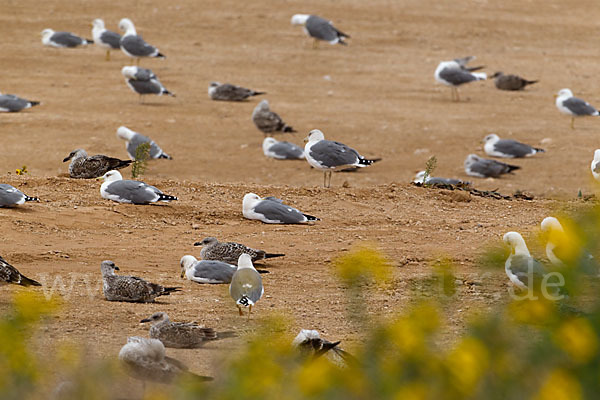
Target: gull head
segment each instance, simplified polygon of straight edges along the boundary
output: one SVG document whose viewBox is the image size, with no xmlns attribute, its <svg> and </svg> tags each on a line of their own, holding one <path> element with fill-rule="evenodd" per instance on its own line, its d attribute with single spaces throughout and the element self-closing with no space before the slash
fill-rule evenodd
<svg viewBox="0 0 600 400">
<path fill-rule="evenodd" d="M 81 149 L 74 149 L 65 159 L 64 157 L 63 162 L 66 162 L 72 159 L 75 159 L 83 157 L 87 157 L 87 154 L 85 150 Z"/>
<path fill-rule="evenodd" d="M 124 18 L 120 20 L 119 25 L 119 29 L 127 34 L 136 34 L 135 26 L 131 20 L 127 18 Z"/>
<path fill-rule="evenodd" d="M 511 254 L 527 256 L 531 256 L 524 240 L 520 233 L 512 231 L 506 233 L 503 237 L 504 243 L 511 247 Z"/>
<path fill-rule="evenodd" d="M 97 178 L 102 180 L 105 182 L 112 182 L 124 179 L 122 177 L 122 176 L 119 171 L 115 170 L 111 170 L 104 174 L 101 178 Z"/>
<path fill-rule="evenodd" d="M 165 321 L 169 322 L 169 318 L 168 315 L 164 312 L 156 312 L 149 317 L 141 320 L 140 323 L 144 323 L 151 322 L 153 326 L 154 325 L 161 322 Z"/>
<path fill-rule="evenodd" d="M 238 269 L 249 268 L 254 269 L 252 262 L 251 256 L 245 253 L 244 253 L 239 256 L 238 261 Z"/>
<path fill-rule="evenodd" d="M 594 157 L 593 161 L 596 162 L 600 161 L 600 149 L 596 149 L 594 153 Z"/>
<path fill-rule="evenodd" d="M 498 71 L 496 72 L 488 78 L 491 78 L 489 79 L 499 77 L 504 75 L 502 71 Z"/>
<path fill-rule="evenodd" d="M 118 271 L 120 269 L 115 265 L 114 261 L 106 260 L 101 262 L 101 270 L 102 276 L 108 276 L 115 275 L 114 271 Z"/>
<path fill-rule="evenodd" d="M 134 66 L 124 66 L 121 71 L 123 76 L 127 79 L 136 79 L 135 76 L 138 71 L 138 67 Z"/>
<path fill-rule="evenodd" d="M 99 18 L 93 20 L 92 25 L 94 29 L 102 30 L 105 29 L 105 25 L 103 20 Z"/>
<path fill-rule="evenodd" d="M 567 88 L 563 88 L 558 92 L 557 97 L 560 98 L 566 99 L 567 98 L 573 97 L 573 94 L 571 90 Z"/>
<path fill-rule="evenodd" d="M 291 20 L 291 24 L 294 25 L 305 25 L 310 15 L 306 14 L 296 14 L 292 16 Z"/>
<path fill-rule="evenodd" d="M 42 43 L 46 45 L 48 45 L 49 42 L 52 35 L 55 33 L 54 30 L 47 28 L 49 29 L 44 29 L 41 33 L 42 39 Z"/>
<path fill-rule="evenodd" d="M 181 278 L 184 278 L 185 274 L 188 269 L 192 268 L 194 264 L 198 261 L 194 256 L 190 255 L 186 255 L 181 258 L 180 262 L 181 270 Z"/>
<path fill-rule="evenodd" d="M 546 217 L 541 223 L 541 230 L 544 232 L 548 233 L 554 231 L 564 231 L 564 230 L 557 218 L 553 217 Z"/>
<path fill-rule="evenodd" d="M 318 340 L 320 339 L 320 335 L 318 331 L 314 330 L 302 329 L 292 342 L 293 346 L 297 347 L 306 342 L 309 342 L 314 340 Z"/>
<path fill-rule="evenodd" d="M 314 129 L 310 131 L 308 135 L 305 139 L 305 141 L 310 142 L 317 142 L 321 140 L 324 140 L 324 136 L 323 132 L 318 129 Z"/>
<path fill-rule="evenodd" d="M 165 348 L 161 341 L 157 339 L 144 338 L 140 337 L 129 337 L 126 344 L 121 349 L 118 356 L 119 360 L 136 365 L 140 364 L 141 360 L 147 361 L 149 360 L 155 362 L 162 362 L 165 357 Z"/>
<path fill-rule="evenodd" d="M 215 82 L 210 82 L 208 88 L 208 92 L 209 96 L 212 95 L 221 84 L 222 83 L 218 82 L 214 81 Z"/>
<path fill-rule="evenodd" d="M 483 139 L 483 142 L 487 144 L 488 142 L 493 144 L 499 141 L 500 140 L 499 136 L 493 133 L 488 135 Z"/>
<path fill-rule="evenodd" d="M 263 146 L 263 152 L 269 151 L 268 150 L 269 148 L 278 142 L 275 138 L 271 137 L 265 137 L 263 141 L 262 148 Z"/>
<path fill-rule="evenodd" d="M 135 134 L 135 132 L 128 128 L 124 126 L 120 126 L 117 130 L 117 137 L 128 141 L 132 140 Z"/>
<path fill-rule="evenodd" d="M 207 237 L 202 240 L 202 241 L 194 243 L 194 246 L 206 246 L 219 243 L 218 242 L 218 239 L 214 237 Z"/>
<path fill-rule="evenodd" d="M 244 214 L 251 211 L 255 204 L 261 200 L 261 198 L 257 195 L 253 193 L 248 193 L 244 196 L 243 201 L 243 212 Z"/>
<path fill-rule="evenodd" d="M 419 171 L 415 176 L 413 180 L 413 183 L 424 183 L 424 179 L 426 171 L 422 170 L 424 171 Z"/>
<path fill-rule="evenodd" d="M 268 111 L 270 110 L 269 104 L 268 100 L 264 99 L 256 106 L 255 111 L 255 112 Z"/>
<path fill-rule="evenodd" d="M 474 154 L 469 154 L 465 160 L 464 164 L 465 168 L 470 166 L 475 163 L 480 161 L 481 159 L 480 157 Z"/>
</svg>

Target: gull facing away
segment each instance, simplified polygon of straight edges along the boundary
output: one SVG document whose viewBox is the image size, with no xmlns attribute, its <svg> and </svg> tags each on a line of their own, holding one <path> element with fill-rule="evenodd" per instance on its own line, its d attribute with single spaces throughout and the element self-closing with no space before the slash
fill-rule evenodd
<svg viewBox="0 0 600 400">
<path fill-rule="evenodd" d="M 568 264 L 575 265 L 587 274 L 594 275 L 598 275 L 599 269 L 594 257 L 586 250 L 579 245 L 578 238 L 569 236 L 574 235 L 574 232 L 567 233 L 557 218 L 553 217 L 546 217 L 541 223 L 541 231 L 545 234 L 547 241 L 545 249 L 546 255 L 549 261 L 554 265 L 558 267 L 564 267 Z"/>
<path fill-rule="evenodd" d="M 7 184 L 0 184 L 0 208 L 5 207 L 11 207 L 24 204 L 25 202 L 34 201 L 39 201 L 39 198 L 35 197 L 29 197 L 19 190 L 11 185 Z"/>
<path fill-rule="evenodd" d="M 222 101 L 243 101 L 250 97 L 260 95 L 266 94 L 266 92 L 261 92 L 234 85 L 227 83 L 223 84 L 219 82 L 211 82 L 208 87 L 208 93 L 209 97 L 213 100 Z"/>
<path fill-rule="evenodd" d="M 158 284 L 148 282 L 140 278 L 131 276 L 120 276 L 115 274 L 119 269 L 112 260 L 106 260 L 101 262 L 101 270 L 103 282 L 103 290 L 106 300 L 111 301 L 136 302 L 147 303 L 154 302 L 156 297 L 169 295 L 173 292 L 181 291 L 178 287 L 164 287 Z"/>
<path fill-rule="evenodd" d="M 341 367 L 346 367 L 348 363 L 355 360 L 354 357 L 337 346 L 342 342 L 340 341 L 332 342 L 321 338 L 319 332 L 315 330 L 302 329 L 292 342 L 292 345 L 297 348 L 304 358 L 315 359 L 325 355 L 332 363 Z"/>
<path fill-rule="evenodd" d="M 328 42 L 332 45 L 338 44 L 347 45 L 347 43 L 343 40 L 350 37 L 350 36 L 342 32 L 333 26 L 332 22 L 316 15 L 296 14 L 291 18 L 291 25 L 302 25 L 304 33 L 314 39 L 313 48 L 317 48 L 319 40 Z"/>
<path fill-rule="evenodd" d="M 305 159 L 304 150 L 300 147 L 292 143 L 285 141 L 279 141 L 272 137 L 265 137 L 263 141 L 263 152 L 266 157 L 282 160 Z"/>
<path fill-rule="evenodd" d="M 142 103 L 142 96 L 145 95 L 152 94 L 160 96 L 165 95 L 176 97 L 174 94 L 166 89 L 150 69 L 142 68 L 135 66 L 126 66 L 122 68 L 122 74 L 125 78 L 127 84 L 131 90 L 140 95 L 140 103 Z"/>
<path fill-rule="evenodd" d="M 231 297 L 235 301 L 239 311 L 239 315 L 243 317 L 242 307 L 249 307 L 248 319 L 252 311 L 252 308 L 255 304 L 264 294 L 264 289 L 261 277 L 252 264 L 251 257 L 247 254 L 243 254 L 239 257 L 238 264 L 238 268 L 234 275 L 233 275 L 229 290 Z"/>
<path fill-rule="evenodd" d="M 362 168 L 381 160 L 381 158 L 371 159 L 367 159 L 359 154 L 356 150 L 342 143 L 334 141 L 325 140 L 323 132 L 317 129 L 313 129 L 305 139 L 306 143 L 304 152 L 307 162 L 314 168 L 324 171 L 324 187 L 330 187 L 332 172 L 337 169 L 345 169 L 349 167 L 357 167 Z M 327 175 L 329 179 L 327 184 Z"/>
<path fill-rule="evenodd" d="M 117 137 L 126 141 L 126 149 L 130 158 L 135 161 L 138 146 L 144 143 L 149 143 L 150 146 L 149 153 L 150 158 L 155 159 L 172 159 L 172 157 L 164 152 L 153 140 L 124 126 L 120 126 L 117 130 Z"/>
<path fill-rule="evenodd" d="M 494 78 L 494 83 L 497 89 L 503 90 L 512 91 L 522 90 L 528 85 L 534 84 L 538 82 L 537 80 L 530 81 L 523 78 L 517 75 L 512 74 L 506 75 L 499 71 L 490 76 L 490 78 Z"/>
<path fill-rule="evenodd" d="M 104 21 L 98 18 L 93 20 L 92 27 L 92 34 L 95 44 L 100 47 L 106 49 L 106 61 L 110 61 L 110 51 L 120 49 L 120 45 L 121 35 L 115 32 L 107 30 L 105 27 Z"/>
<path fill-rule="evenodd" d="M 124 168 L 130 165 L 133 161 L 129 160 L 123 160 L 103 155 L 96 155 L 88 157 L 86 151 L 82 149 L 75 149 L 62 161 L 65 162 L 71 160 L 69 167 L 69 174 L 71 178 L 84 179 L 91 179 L 100 177 L 111 170 L 115 170 Z"/>
<path fill-rule="evenodd" d="M 14 284 L 24 286 L 41 286 L 41 284 L 36 281 L 32 279 L 28 278 L 18 271 L 15 267 L 11 265 L 0 255 L 0 284 Z"/>
<path fill-rule="evenodd" d="M 459 179 L 450 178 L 434 177 L 428 176 L 425 181 L 425 175 L 426 171 L 423 170 L 418 172 L 413 180 L 413 183 L 418 183 L 423 184 L 425 183 L 434 186 L 439 185 L 443 186 L 446 185 L 450 185 L 454 186 L 459 185 L 463 185 L 467 186 L 472 184 L 469 182 L 463 181 Z"/>
<path fill-rule="evenodd" d="M 128 180 L 123 180 L 121 175 L 116 169 L 108 172 L 98 179 L 103 179 L 104 181 L 101 186 L 100 191 L 102 197 L 116 202 L 143 205 L 158 202 L 158 201 L 167 202 L 179 199 L 174 196 L 165 194 L 155 187 L 140 181 Z"/>
<path fill-rule="evenodd" d="M 571 116 L 571 128 L 574 129 L 574 123 L 575 117 L 590 116 L 598 116 L 599 112 L 587 102 L 579 98 L 575 97 L 570 89 L 565 88 L 560 90 L 557 94 L 555 104 L 559 111 L 564 114 Z"/>
<path fill-rule="evenodd" d="M 172 322 L 165 312 L 156 312 L 149 317 L 141 320 L 140 323 L 151 323 L 149 334 L 150 338 L 160 340 L 165 347 L 176 348 L 196 348 L 200 347 L 207 341 L 217 339 L 217 333 L 214 329 L 201 326 L 193 322 Z"/>
<path fill-rule="evenodd" d="M 253 193 L 248 193 L 244 196 L 243 203 L 243 216 L 248 219 L 262 221 L 263 223 L 282 224 L 296 224 L 320 220 L 319 218 L 303 213 L 293 207 L 283 204 L 282 200 L 272 197 L 268 197 L 262 198 Z"/>
<path fill-rule="evenodd" d="M 180 261 L 181 271 L 181 277 L 198 283 L 207 284 L 223 284 L 230 283 L 234 274 L 237 269 L 237 266 L 232 264 L 216 260 L 197 260 L 194 256 L 188 255 L 184 255 Z"/>
<path fill-rule="evenodd" d="M 127 18 L 122 18 L 119 23 L 119 29 L 125 32 L 120 41 L 120 49 L 128 56 L 136 59 L 137 65 L 139 65 L 140 58 L 145 57 L 155 58 L 154 57 L 165 59 L 167 57 L 160 53 L 158 49 L 151 45 L 145 42 L 143 38 L 137 34 L 135 27 L 132 21 Z"/>
<path fill-rule="evenodd" d="M 233 242 L 219 242 L 217 238 L 213 237 L 206 237 L 202 241 L 194 243 L 194 246 L 203 246 L 200 252 L 200 255 L 203 260 L 216 260 L 231 264 L 236 263 L 241 254 L 249 254 L 253 263 L 267 259 L 285 256 L 285 254 L 275 253 L 268 253 L 264 251 L 251 248 L 239 243 Z"/>
<path fill-rule="evenodd" d="M 126 371 L 132 377 L 144 381 L 150 381 L 169 384 L 174 382 L 179 379 L 191 379 L 203 381 L 209 381 L 213 378 L 198 375 L 191 373 L 183 363 L 175 359 L 166 356 L 165 347 L 161 341 L 157 339 L 136 337 L 129 337 L 126 344 L 121 349 L 118 356 Z"/>
<path fill-rule="evenodd" d="M 291 133 L 296 132 L 292 127 L 286 124 L 278 114 L 270 110 L 268 100 L 264 99 L 258 104 L 253 111 L 252 116 L 252 120 L 257 128 L 264 133 L 267 134 L 278 132 L 287 132 Z"/>
<path fill-rule="evenodd" d="M 469 154 L 464 163 L 465 172 L 471 176 L 483 178 L 493 177 L 494 178 L 500 177 L 501 175 L 511 173 L 515 170 L 520 169 L 521 167 L 500 162 L 499 161 L 482 158 L 474 154 Z"/>
<path fill-rule="evenodd" d="M 489 155 L 494 157 L 509 158 L 518 158 L 529 157 L 539 153 L 545 152 L 545 150 L 540 148 L 536 148 L 512 139 L 501 139 L 497 134 L 489 134 L 483 139 L 484 145 L 484 151 Z"/>
<path fill-rule="evenodd" d="M 93 40 L 88 39 L 84 39 L 69 32 L 57 31 L 47 28 L 49 29 L 45 29 L 41 32 L 42 38 L 42 43 L 47 46 L 58 48 L 73 48 L 81 46 L 85 46 L 88 44 L 94 44 Z"/>
<path fill-rule="evenodd" d="M 483 67 L 484 66 L 472 67 L 466 67 L 467 63 L 476 58 L 472 56 L 448 61 L 441 61 L 435 71 L 434 76 L 436 81 L 450 87 L 451 89 L 451 99 L 454 101 L 459 101 L 458 86 L 475 81 L 488 79 L 485 73 L 472 72 Z"/>
<path fill-rule="evenodd" d="M 33 101 L 24 99 L 12 94 L 0 94 L 0 112 L 18 112 L 24 109 L 27 109 L 40 104 L 40 101 Z"/>
</svg>

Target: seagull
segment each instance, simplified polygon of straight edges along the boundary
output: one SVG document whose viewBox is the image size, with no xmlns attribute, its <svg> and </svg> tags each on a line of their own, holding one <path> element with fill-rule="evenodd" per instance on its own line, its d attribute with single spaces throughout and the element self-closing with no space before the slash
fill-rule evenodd
<svg viewBox="0 0 600 400">
<path fill-rule="evenodd" d="M 93 38 L 96 45 L 106 49 L 106 61 L 110 61 L 110 50 L 120 49 L 120 45 L 121 35 L 115 32 L 107 30 L 105 27 L 104 21 L 98 18 L 93 20 L 92 27 L 93 25 L 92 34 Z"/>
<path fill-rule="evenodd" d="M 40 101 L 33 101 L 24 99 L 12 94 L 0 94 L 0 112 L 18 112 L 24 109 L 27 109 L 40 104 Z"/>
<path fill-rule="evenodd" d="M 343 40 L 350 37 L 350 36 L 342 32 L 333 26 L 332 22 L 316 15 L 298 14 L 292 16 L 291 23 L 293 25 L 302 25 L 305 33 L 314 39 L 313 48 L 317 48 L 319 40 L 328 42 L 332 45 L 338 44 L 347 45 L 347 43 Z"/>
<path fill-rule="evenodd" d="M 520 169 L 521 167 L 500 162 L 495 160 L 485 159 L 473 154 L 469 154 L 464 163 L 465 172 L 471 176 L 483 178 L 491 177 L 495 178 L 499 177 L 503 174 L 511 173 L 515 170 Z"/>
<path fill-rule="evenodd" d="M 125 32 L 120 41 L 120 49 L 128 56 L 136 59 L 138 66 L 141 57 L 156 57 L 164 59 L 167 57 L 160 53 L 158 49 L 145 42 L 143 38 L 137 34 L 135 27 L 132 21 L 127 18 L 123 18 L 119 23 L 119 29 Z"/>
<path fill-rule="evenodd" d="M 564 266 L 564 262 L 555 254 L 555 250 L 556 250 L 560 243 L 556 242 L 564 242 L 568 240 L 565 233 L 563 228 L 557 218 L 553 217 L 546 217 L 541 223 L 541 228 L 542 232 L 547 233 L 550 237 L 548 239 L 545 250 L 546 251 L 546 255 L 552 264 L 558 266 Z"/>
<path fill-rule="evenodd" d="M 356 359 L 354 357 L 337 346 L 342 342 L 340 341 L 332 342 L 321 338 L 319 332 L 315 330 L 302 329 L 292 342 L 292 345 L 298 349 L 304 358 L 310 358 L 315 359 L 324 355 L 335 364 L 341 367 L 347 366 L 347 363 Z"/>
<path fill-rule="evenodd" d="M 333 141 L 325 140 L 323 132 L 317 129 L 313 129 L 305 139 L 306 143 L 304 152 L 307 162 L 314 168 L 324 171 L 324 187 L 330 187 L 332 172 L 337 169 L 344 169 L 350 167 L 365 167 L 381 160 L 380 158 L 372 159 L 367 159 L 359 154 L 356 150 L 344 144 Z M 327 177 L 329 174 L 329 181 L 327 185 Z"/>
<path fill-rule="evenodd" d="M 197 348 L 202 346 L 206 340 L 217 340 L 217 333 L 214 329 L 201 326 L 193 322 L 171 322 L 166 312 L 156 312 L 149 317 L 141 320 L 140 323 L 151 323 L 151 327 L 149 333 L 150 338 L 160 340 L 165 347 L 176 348 Z"/>
<path fill-rule="evenodd" d="M 593 257 L 580 243 L 575 233 L 571 232 L 568 235 L 558 219 L 554 217 L 546 217 L 541 223 L 541 229 L 547 236 L 547 243 L 545 248 L 546 256 L 552 264 L 558 267 L 564 267 L 567 265 L 577 265 L 584 273 L 592 275 L 598 275 L 598 265 Z"/>
<path fill-rule="evenodd" d="M 574 121 L 575 117 L 586 116 L 598 116 L 599 112 L 587 102 L 581 99 L 574 97 L 570 89 L 565 88 L 559 91 L 556 97 L 556 106 L 561 113 L 571 116 L 571 128 L 574 129 Z"/>
<path fill-rule="evenodd" d="M 130 165 L 133 161 L 129 160 L 122 160 L 102 155 L 96 155 L 89 157 L 84 149 L 75 149 L 62 161 L 65 162 L 71 160 L 69 167 L 69 174 L 71 178 L 88 179 L 96 178 L 100 177 L 111 170 L 115 170 L 124 168 Z"/>
<path fill-rule="evenodd" d="M 305 159 L 304 150 L 300 147 L 292 143 L 285 141 L 279 141 L 272 137 L 265 137 L 263 141 L 263 152 L 266 157 L 282 160 Z"/>
<path fill-rule="evenodd" d="M 51 29 L 45 29 L 41 32 L 42 38 L 42 42 L 44 45 L 59 48 L 74 48 L 80 46 L 85 46 L 88 44 L 94 44 L 93 40 L 88 39 L 84 39 L 69 32 L 64 32 L 60 31 L 56 32 Z"/>
<path fill-rule="evenodd" d="M 303 213 L 293 207 L 283 204 L 282 200 L 271 197 L 262 198 L 253 193 L 247 193 L 243 199 L 243 216 L 248 219 L 255 220 L 259 220 L 264 223 L 283 224 L 295 224 L 321 220 L 319 218 Z"/>
<path fill-rule="evenodd" d="M 234 85 L 228 83 L 222 84 L 219 82 L 211 82 L 208 87 L 208 93 L 209 97 L 213 100 L 230 101 L 242 101 L 252 96 L 254 96 L 266 94 L 266 92 L 261 92 Z"/>
<path fill-rule="evenodd" d="M 123 180 L 121 175 L 116 169 L 108 172 L 98 179 L 103 179 L 104 181 L 101 186 L 100 191 L 102 197 L 116 202 L 134 204 L 138 205 L 154 203 L 159 201 L 168 202 L 179 199 L 174 196 L 165 194 L 155 187 L 140 181 L 128 180 Z"/>
<path fill-rule="evenodd" d="M 239 243 L 231 242 L 219 242 L 217 238 L 213 237 L 206 237 L 202 241 L 194 243 L 194 246 L 204 246 L 201 250 L 200 255 L 203 260 L 216 260 L 231 264 L 236 263 L 241 254 L 249 254 L 253 263 L 267 259 L 272 258 L 285 256 L 285 254 L 275 253 L 268 253 L 264 251 L 251 248 Z"/>
<path fill-rule="evenodd" d="M 418 172 L 413 180 L 413 183 L 418 183 L 422 184 L 425 183 L 433 186 L 440 185 L 450 185 L 454 186 L 459 185 L 465 185 L 467 186 L 471 184 L 470 182 L 463 181 L 459 179 L 449 178 L 434 177 L 428 176 L 424 183 L 424 179 L 426 171 L 423 170 Z"/>
<path fill-rule="evenodd" d="M 150 158 L 155 159 L 172 159 L 172 157 L 164 152 L 153 140 L 124 126 L 120 126 L 117 130 L 117 137 L 126 141 L 126 149 L 131 159 L 135 160 L 138 155 L 137 153 L 137 149 L 141 144 L 146 143 L 150 144 L 149 153 Z"/>
<path fill-rule="evenodd" d="M 277 132 L 289 132 L 291 133 L 296 132 L 293 128 L 285 123 L 277 113 L 271 111 L 269 107 L 269 103 L 267 100 L 263 100 L 254 108 L 252 115 L 252 120 L 259 130 L 266 134 Z"/>
<path fill-rule="evenodd" d="M 483 67 L 484 66 L 472 67 L 466 67 L 467 63 L 476 57 L 470 56 L 464 58 L 456 59 L 449 61 L 442 61 L 435 70 L 434 77 L 438 82 L 451 87 L 451 99 L 455 101 L 459 101 L 459 96 L 457 88 L 460 85 L 474 81 L 483 80 L 487 79 L 487 75 L 483 73 L 472 72 Z"/>
<path fill-rule="evenodd" d="M 39 201 L 39 198 L 35 197 L 30 197 L 26 195 L 22 192 L 16 188 L 8 184 L 0 184 L 0 208 L 5 207 L 11 207 L 24 204 L 25 202 L 34 201 Z"/>
<path fill-rule="evenodd" d="M 156 75 L 149 69 L 142 68 L 135 66 L 126 66 L 121 69 L 122 74 L 125 78 L 127 84 L 131 90 L 140 95 L 140 103 L 142 103 L 142 95 L 152 94 L 160 96 L 165 95 L 176 97 L 173 93 L 167 90 L 158 79 Z"/>
<path fill-rule="evenodd" d="M 594 153 L 594 157 L 592 162 L 591 165 L 591 169 L 593 176 L 596 180 L 596 181 L 600 182 L 600 149 L 596 149 Z"/>
<path fill-rule="evenodd" d="M 253 266 L 250 255 L 246 254 L 242 254 L 238 260 L 238 268 L 233 277 L 229 289 L 230 294 L 233 300 L 235 301 L 239 311 L 240 316 L 243 316 L 242 307 L 249 307 L 248 319 L 252 311 L 252 308 L 255 304 L 264 294 L 264 288 L 262 284 L 262 279 L 260 275 Z"/>
<path fill-rule="evenodd" d="M 498 135 L 494 134 L 489 134 L 483 139 L 484 145 L 484 151 L 489 155 L 494 157 L 511 158 L 516 158 L 529 157 L 538 153 L 546 152 L 545 150 L 540 148 L 536 148 L 526 144 L 510 139 L 500 139 Z"/>
<path fill-rule="evenodd" d="M 112 260 L 106 260 L 101 262 L 101 269 L 103 284 L 103 290 L 106 300 L 111 301 L 136 302 L 147 303 L 154 302 L 156 297 L 165 295 L 169 295 L 173 292 L 181 291 L 178 287 L 166 287 L 153 283 L 148 282 L 140 278 L 131 276 L 120 276 L 115 274 L 119 269 Z"/>
<path fill-rule="evenodd" d="M 197 260 L 194 256 L 188 255 L 184 255 L 180 261 L 181 271 L 181 277 L 198 283 L 207 284 L 219 284 L 230 283 L 234 274 L 237 269 L 237 265 L 232 265 L 228 263 L 216 260 Z"/>
<path fill-rule="evenodd" d="M 528 85 L 534 84 L 538 82 L 537 80 L 531 81 L 525 79 L 519 76 L 511 74 L 507 75 L 503 74 L 503 72 L 499 71 L 490 76 L 490 78 L 495 78 L 494 82 L 496 87 L 501 90 L 505 90 L 512 91 L 522 90 Z"/>
<path fill-rule="evenodd" d="M 21 273 L 14 267 L 7 262 L 1 255 L 0 257 L 0 284 L 15 284 L 23 286 L 41 286 L 41 284 L 36 281 L 26 277 Z"/>
<path fill-rule="evenodd" d="M 149 338 L 133 337 L 129 337 L 126 344 L 121 348 L 118 357 L 121 362 L 125 367 L 128 374 L 134 378 L 144 381 L 151 381 L 168 384 L 180 379 L 185 378 L 203 381 L 208 381 L 213 379 L 211 377 L 199 376 L 188 371 L 188 369 L 184 364 L 177 360 L 166 356 L 165 346 L 160 340 Z"/>
</svg>

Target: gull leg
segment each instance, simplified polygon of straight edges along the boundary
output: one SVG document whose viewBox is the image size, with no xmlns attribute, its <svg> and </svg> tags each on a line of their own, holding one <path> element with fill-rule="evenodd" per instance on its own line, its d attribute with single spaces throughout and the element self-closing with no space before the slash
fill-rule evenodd
<svg viewBox="0 0 600 400">
<path fill-rule="evenodd" d="M 571 129 L 574 129 L 574 118 L 572 115 L 571 120 Z"/>
<path fill-rule="evenodd" d="M 110 61 L 110 50 L 107 50 L 106 53 L 106 61 Z"/>
<path fill-rule="evenodd" d="M 450 87 L 451 91 L 451 101 L 454 101 L 455 96 L 454 95 L 454 87 Z"/>
<path fill-rule="evenodd" d="M 240 317 L 241 316 L 243 316 L 242 308 L 238 305 L 238 309 Z"/>
<path fill-rule="evenodd" d="M 326 185 L 327 171 L 324 171 L 324 177 L 323 186 L 325 189 Z"/>
<path fill-rule="evenodd" d="M 249 306 L 248 320 L 249 322 L 250 318 L 252 310 L 252 305 Z"/>
</svg>

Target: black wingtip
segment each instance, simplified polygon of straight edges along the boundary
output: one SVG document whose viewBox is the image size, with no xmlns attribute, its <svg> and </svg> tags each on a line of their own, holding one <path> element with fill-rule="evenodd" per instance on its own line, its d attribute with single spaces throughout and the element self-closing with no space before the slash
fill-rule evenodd
<svg viewBox="0 0 600 400">
<path fill-rule="evenodd" d="M 164 59 L 166 59 L 166 56 L 159 52 L 156 56 L 156 57 Z"/>
<path fill-rule="evenodd" d="M 263 92 L 253 91 L 251 95 L 252 96 L 262 95 L 267 94 L 267 92 Z"/>
<path fill-rule="evenodd" d="M 157 158 L 161 159 L 165 159 L 172 160 L 173 158 L 169 155 L 165 153 L 163 153 Z"/>
<path fill-rule="evenodd" d="M 159 194 L 159 198 L 158 201 L 175 201 L 179 199 L 175 196 L 163 194 Z"/>
<path fill-rule="evenodd" d="M 94 41 L 91 39 L 85 39 L 88 45 L 89 44 L 94 44 Z"/>
<path fill-rule="evenodd" d="M 37 202 L 41 201 L 38 199 L 40 198 L 34 197 L 25 196 L 25 200 L 26 202 L 33 201 L 39 201 Z"/>
<path fill-rule="evenodd" d="M 21 276 L 22 279 L 21 280 L 20 285 L 25 286 L 42 286 L 40 283 L 32 279 L 28 278 L 24 276 Z"/>
<path fill-rule="evenodd" d="M 307 218 L 308 221 L 320 221 L 321 219 L 311 215 L 306 214 L 302 214 Z"/>
<path fill-rule="evenodd" d="M 545 150 L 540 148 L 534 148 L 535 151 L 539 153 L 545 153 Z"/>
<path fill-rule="evenodd" d="M 286 255 L 282 253 L 266 253 L 265 256 L 265 258 L 271 258 L 282 257 Z"/>
<path fill-rule="evenodd" d="M 287 125 L 285 126 L 284 127 L 282 131 L 286 133 L 293 133 L 298 132 L 292 127 Z"/>
<path fill-rule="evenodd" d="M 167 295 L 174 292 L 178 292 L 182 291 L 182 288 L 180 287 L 164 287 L 163 290 L 164 288 L 163 294 L 167 294 Z"/>
<path fill-rule="evenodd" d="M 37 101 L 32 101 L 30 100 L 29 102 L 31 107 L 33 107 L 41 104 L 41 102 Z"/>
<path fill-rule="evenodd" d="M 509 173 L 513 171 L 521 169 L 521 167 L 519 166 L 512 165 L 508 165 L 509 170 L 508 171 Z"/>
<path fill-rule="evenodd" d="M 528 81 L 526 80 L 524 81 L 525 85 L 529 85 L 534 84 L 539 82 L 539 80 Z"/>
</svg>

